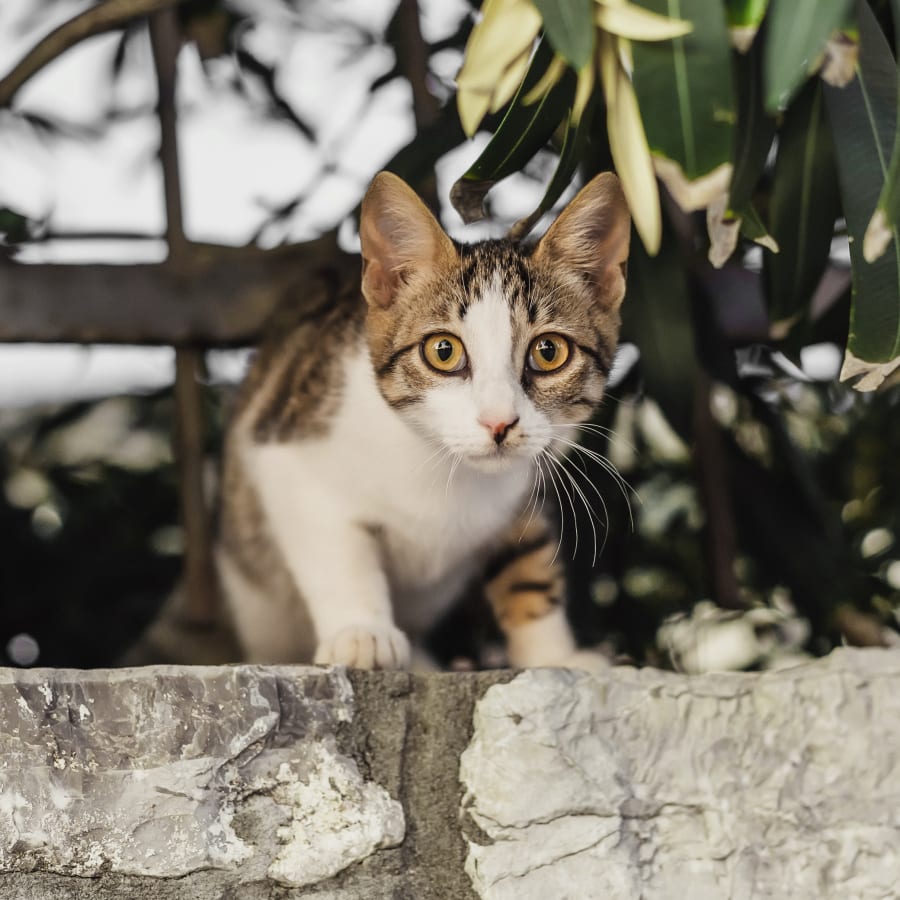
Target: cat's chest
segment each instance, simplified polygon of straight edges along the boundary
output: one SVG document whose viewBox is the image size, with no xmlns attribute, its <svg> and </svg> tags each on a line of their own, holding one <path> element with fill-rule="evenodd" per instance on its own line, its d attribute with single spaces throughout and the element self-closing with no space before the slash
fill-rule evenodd
<svg viewBox="0 0 900 900">
<path fill-rule="evenodd" d="M 351 497 L 359 519 L 376 530 L 387 558 L 388 567 L 395 579 L 407 585 L 426 584 L 442 578 L 449 569 L 476 563 L 513 521 L 522 509 L 533 476 L 528 462 L 500 475 L 482 473 L 437 454 L 429 446 L 397 434 L 370 436 L 364 454 L 346 457 L 341 464 L 343 490 Z"/>
</svg>

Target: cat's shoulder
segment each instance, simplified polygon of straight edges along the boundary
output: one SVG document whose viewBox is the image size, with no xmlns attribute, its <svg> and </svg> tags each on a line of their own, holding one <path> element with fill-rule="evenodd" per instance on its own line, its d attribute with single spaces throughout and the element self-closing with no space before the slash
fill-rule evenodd
<svg viewBox="0 0 900 900">
<path fill-rule="evenodd" d="M 344 376 L 343 361 L 363 342 L 366 310 L 357 279 L 332 271 L 325 271 L 299 293 L 287 296 L 270 319 L 237 396 L 233 415 L 254 442 L 284 441 L 316 434 L 324 430 L 341 394 Z"/>
</svg>

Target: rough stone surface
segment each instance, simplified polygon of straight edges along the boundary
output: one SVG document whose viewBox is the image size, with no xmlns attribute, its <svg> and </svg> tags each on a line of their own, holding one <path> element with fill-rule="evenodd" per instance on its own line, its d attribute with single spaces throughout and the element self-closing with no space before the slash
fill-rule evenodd
<svg viewBox="0 0 900 900">
<path fill-rule="evenodd" d="M 466 868 L 483 900 L 661 898 L 754 898 L 879 900 L 900 897 L 900 652 L 842 650 L 817 663 L 780 672 L 686 677 L 652 670 L 614 669 L 598 676 L 555 670 L 531 670 L 488 690 L 476 709 L 474 738 L 460 760 L 471 830 Z"/>
<path fill-rule="evenodd" d="M 156 667 L 99 671 L 0 669 L 0 900 L 67 900 L 121 898 L 216 900 L 309 897 L 330 900 L 391 897 L 400 900 L 459 900 L 476 897 L 463 868 L 465 846 L 459 827 L 458 758 L 470 736 L 474 703 L 490 684 L 511 677 L 508 673 L 418 677 L 403 673 L 371 673 L 304 667 Z"/>
<path fill-rule="evenodd" d="M 747 898 L 897 898 L 900 888 L 900 652 L 842 651 L 810 666 L 760 675 L 685 676 L 620 668 L 596 675 L 557 671 L 418 675 L 284 667 L 157 667 L 112 671 L 0 670 L 0 900 L 463 900 L 592 900 Z"/>
<path fill-rule="evenodd" d="M 4 671 L 0 677 L 5 717 L 0 749 L 0 871 L 35 871 L 93 877 L 104 872 L 175 878 L 204 869 L 239 868 L 248 879 L 264 876 L 278 884 L 301 885 L 322 881 L 381 848 L 400 844 L 405 830 L 402 806 L 375 783 L 363 781 L 355 762 L 337 750 L 336 734 L 353 716 L 353 692 L 346 674 L 339 670 L 307 672 L 300 678 L 291 670 L 239 668 L 183 670 L 160 668 L 144 671 L 139 677 L 123 669 L 84 675 L 58 670 Z M 270 843 L 245 840 L 234 829 L 238 808 L 246 820 L 278 823 Z"/>
</svg>

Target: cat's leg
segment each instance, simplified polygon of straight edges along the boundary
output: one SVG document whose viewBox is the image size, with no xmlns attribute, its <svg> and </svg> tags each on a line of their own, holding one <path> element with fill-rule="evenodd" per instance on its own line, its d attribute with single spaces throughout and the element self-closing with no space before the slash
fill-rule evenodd
<svg viewBox="0 0 900 900">
<path fill-rule="evenodd" d="M 314 663 L 344 665 L 361 668 L 408 668 L 411 648 L 405 634 L 395 626 L 387 577 L 383 569 L 375 534 L 349 517 L 339 497 L 332 494 L 296 458 L 289 447 L 269 445 L 252 451 L 254 480 L 269 527 L 306 607 L 317 635 Z"/>
<path fill-rule="evenodd" d="M 596 670 L 606 668 L 608 664 L 603 656 L 591 651 L 578 649 L 565 613 L 566 583 L 564 568 L 557 556 L 557 538 L 550 526 L 541 516 L 535 516 L 529 521 L 520 521 L 510 530 L 507 541 L 487 570 L 484 588 L 498 623 L 506 639 L 510 664 L 514 667 L 538 667 L 555 666 Z"/>
</svg>

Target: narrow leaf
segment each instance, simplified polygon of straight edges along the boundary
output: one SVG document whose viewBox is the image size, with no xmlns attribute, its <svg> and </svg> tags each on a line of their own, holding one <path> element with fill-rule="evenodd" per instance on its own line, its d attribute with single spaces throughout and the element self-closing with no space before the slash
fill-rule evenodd
<svg viewBox="0 0 900 900">
<path fill-rule="evenodd" d="M 595 105 L 595 94 L 578 122 L 571 115 L 563 140 L 558 164 L 540 204 L 531 214 L 516 222 L 510 230 L 509 237 L 513 240 L 520 240 L 527 235 L 544 214 L 553 207 L 571 181 L 583 152 L 591 126 Z"/>
<path fill-rule="evenodd" d="M 781 334 L 787 329 L 780 323 L 799 321 L 805 313 L 827 263 L 839 205 L 833 147 L 823 97 L 823 84 L 817 79 L 808 83 L 787 112 L 779 136 L 779 144 L 769 208 L 769 230 L 782 251 L 778 256 L 765 256 L 764 265 L 771 321 Z"/>
<path fill-rule="evenodd" d="M 614 5 L 597 5 L 594 14 L 595 25 L 617 36 L 631 40 L 652 41 L 668 40 L 688 34 L 693 28 L 692 23 L 683 20 L 670 18 L 647 10 L 633 3 L 624 2 Z"/>
<path fill-rule="evenodd" d="M 554 55 L 552 60 L 544 73 L 534 86 L 523 96 L 521 102 L 525 105 L 530 105 L 540 99 L 551 89 L 556 85 L 563 76 L 567 67 L 564 59 L 558 55 Z"/>
<path fill-rule="evenodd" d="M 725 0 L 728 29 L 732 45 L 741 53 L 748 52 L 753 43 L 768 6 L 769 0 Z"/>
<path fill-rule="evenodd" d="M 768 16 L 768 31 L 765 49 L 766 106 L 772 112 L 785 109 L 808 76 L 819 67 L 828 40 L 834 31 L 840 28 L 847 16 L 853 0 L 772 0 Z"/>
<path fill-rule="evenodd" d="M 498 87 L 509 89 L 509 68 L 521 63 L 523 54 L 527 56 L 541 27 L 541 17 L 529 0 L 485 0 L 482 19 L 474 27 L 467 42 L 463 65 L 457 77 L 457 104 L 464 132 L 471 137 L 494 101 Z M 502 101 L 496 104 L 495 109 L 503 105 Z"/>
<path fill-rule="evenodd" d="M 765 168 L 766 161 L 771 150 L 776 129 L 775 119 L 766 113 L 763 100 L 762 47 L 756 43 L 749 52 L 736 58 L 735 66 L 738 100 L 737 105 L 738 115 L 734 132 L 733 171 L 729 194 L 729 205 L 732 210 L 742 211 L 749 205 Z"/>
<path fill-rule="evenodd" d="M 736 115 L 732 78 L 732 61 L 721 0 L 641 0 L 641 6 L 674 18 L 683 18 L 693 22 L 694 30 L 686 36 L 662 43 L 635 43 L 632 48 L 634 63 L 634 84 L 656 170 L 682 208 L 687 210 L 701 208 L 726 189 L 730 180 L 733 127 Z"/>
<path fill-rule="evenodd" d="M 607 109 L 607 129 L 611 152 L 637 230 L 648 253 L 652 256 L 658 251 L 661 237 L 661 216 L 658 189 L 649 148 L 640 111 L 632 84 L 621 63 L 616 39 L 607 33 L 600 32 L 598 52 L 603 88 Z"/>
<path fill-rule="evenodd" d="M 594 30 L 591 18 L 592 0 L 533 0 L 543 19 L 545 32 L 554 49 L 569 62 L 576 71 L 581 69 L 591 60 L 594 43 Z"/>
<path fill-rule="evenodd" d="M 494 90 L 488 112 L 494 113 L 503 107 L 515 94 L 527 71 L 531 54 L 531 46 L 510 63 L 497 83 Z"/>
<path fill-rule="evenodd" d="M 888 175 L 890 155 L 896 133 L 898 92 L 896 63 L 886 39 L 867 4 L 859 1 L 856 7 L 860 30 L 860 50 L 856 78 L 843 88 L 826 86 L 825 94 L 837 158 L 843 208 L 849 234 L 853 281 L 850 329 L 843 378 L 863 375 L 855 387 L 866 391 L 879 386 L 900 357 L 900 248 L 896 225 L 892 226 L 892 247 L 870 264 L 863 257 L 864 233 Z"/>
<path fill-rule="evenodd" d="M 740 231 L 743 236 L 776 254 L 780 252 L 780 248 L 777 242 L 769 232 L 753 205 L 749 204 L 739 211 L 740 225 Z"/>
<path fill-rule="evenodd" d="M 641 353 L 641 369 L 647 393 L 657 401 L 671 424 L 686 442 L 691 441 L 697 359 L 690 292 L 682 258 L 673 235 L 666 232 L 657 256 L 652 259 L 638 242 L 632 242 L 626 297 L 622 307 L 623 323 L 623 339 L 636 343 Z"/>
<path fill-rule="evenodd" d="M 715 268 L 721 268 L 728 260 L 736 249 L 739 236 L 741 223 L 740 218 L 734 215 L 727 207 L 727 195 L 723 193 L 711 202 L 707 208 L 707 229 L 710 241 L 710 247 L 708 253 L 709 262 Z"/>
<path fill-rule="evenodd" d="M 879 196 L 876 209 L 866 229 L 863 248 L 863 255 L 867 262 L 872 263 L 882 255 L 889 247 L 894 231 L 900 223 L 900 105 L 898 105 L 896 127 L 893 142 L 893 150 L 886 180 Z M 900 0 L 892 0 L 892 8 L 897 48 L 900 52 Z M 898 89 L 898 104 L 900 104 L 900 89 Z M 897 76 L 900 78 L 900 68 Z"/>
<path fill-rule="evenodd" d="M 483 199 L 495 183 L 521 169 L 548 141 L 571 106 L 575 88 L 575 76 L 571 70 L 566 70 L 561 79 L 536 103 L 525 106 L 523 99 L 541 79 L 554 57 L 553 51 L 546 40 L 541 40 L 524 79 L 491 140 L 474 163 L 453 186 L 450 193 L 451 203 L 467 224 L 484 218 Z"/>
</svg>

